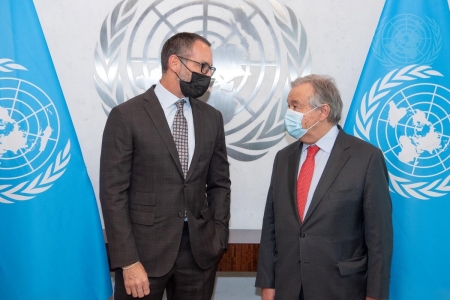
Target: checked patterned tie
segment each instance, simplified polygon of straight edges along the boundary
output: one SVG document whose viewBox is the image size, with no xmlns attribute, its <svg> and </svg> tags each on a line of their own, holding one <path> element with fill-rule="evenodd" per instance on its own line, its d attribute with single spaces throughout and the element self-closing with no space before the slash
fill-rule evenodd
<svg viewBox="0 0 450 300">
<path fill-rule="evenodd" d="M 312 145 L 307 148 L 307 157 L 302 166 L 298 177 L 297 184 L 297 203 L 298 211 L 301 221 L 303 222 L 305 208 L 310 187 L 314 170 L 315 164 L 315 156 L 320 149 L 317 145 Z"/>
<path fill-rule="evenodd" d="M 177 110 L 174 118 L 173 125 L 173 134 L 174 140 L 178 153 L 184 177 L 185 179 L 188 171 L 188 160 L 189 156 L 188 147 L 188 128 L 187 121 L 183 113 L 183 107 L 186 100 L 181 99 L 176 102 Z"/>
</svg>

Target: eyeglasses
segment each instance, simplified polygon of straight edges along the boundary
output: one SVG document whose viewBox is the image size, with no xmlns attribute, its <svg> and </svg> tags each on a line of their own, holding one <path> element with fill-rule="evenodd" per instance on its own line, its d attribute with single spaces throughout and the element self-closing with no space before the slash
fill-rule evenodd
<svg viewBox="0 0 450 300">
<path fill-rule="evenodd" d="M 188 58 L 182 57 L 177 55 L 177 56 L 185 67 L 190 71 L 193 72 L 185 65 L 187 64 L 183 63 L 181 59 L 188 60 L 195 63 L 199 64 L 201 68 L 201 73 L 205 75 L 209 73 L 207 72 L 211 72 L 211 76 L 213 75 L 216 70 L 216 68 L 209 65 L 210 64 L 205 63 L 201 63 Z"/>
</svg>

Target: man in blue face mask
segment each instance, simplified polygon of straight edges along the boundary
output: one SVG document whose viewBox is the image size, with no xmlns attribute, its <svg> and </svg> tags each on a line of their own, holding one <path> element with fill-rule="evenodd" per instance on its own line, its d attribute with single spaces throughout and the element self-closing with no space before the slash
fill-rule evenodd
<svg viewBox="0 0 450 300">
<path fill-rule="evenodd" d="M 166 289 L 168 299 L 208 300 L 212 295 L 217 265 L 223 251 L 227 246 L 230 211 L 230 182 L 222 115 L 217 109 L 195 98 L 204 94 L 208 88 L 214 71 L 211 44 L 204 38 L 196 34 L 183 32 L 175 35 L 167 40 L 161 50 L 162 79 L 144 93 L 114 108 L 109 115 L 103 136 L 100 173 L 100 195 L 112 267 L 116 271 L 114 299 L 129 299 L 138 298 L 161 300 Z"/>
<path fill-rule="evenodd" d="M 372 145 L 345 133 L 338 124 L 343 106 L 339 93 L 332 79 L 326 76 L 310 75 L 292 81 L 292 89 L 287 97 L 288 109 L 285 116 L 286 129 L 297 141 L 278 152 L 275 161 L 264 214 L 256 282 L 256 287 L 262 287 L 262 300 L 321 300 L 325 299 L 348 300 L 388 299 L 389 294 L 389 282 L 392 251 L 392 222 L 387 170 L 382 152 Z"/>
</svg>

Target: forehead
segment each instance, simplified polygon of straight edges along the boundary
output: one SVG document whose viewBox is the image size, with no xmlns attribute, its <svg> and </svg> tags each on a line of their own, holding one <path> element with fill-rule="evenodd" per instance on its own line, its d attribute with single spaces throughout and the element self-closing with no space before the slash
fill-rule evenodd
<svg viewBox="0 0 450 300">
<path fill-rule="evenodd" d="M 314 94 L 314 90 L 313 86 L 309 83 L 303 83 L 291 89 L 289 93 L 287 101 L 290 103 L 296 102 L 295 103 L 306 105 L 309 105 L 309 101 L 310 99 Z"/>
<path fill-rule="evenodd" d="M 205 62 L 211 65 L 212 65 L 212 52 L 210 47 L 206 44 L 201 41 L 198 40 L 194 42 L 192 49 L 191 56 L 190 58 L 196 61 L 201 62 Z"/>
</svg>

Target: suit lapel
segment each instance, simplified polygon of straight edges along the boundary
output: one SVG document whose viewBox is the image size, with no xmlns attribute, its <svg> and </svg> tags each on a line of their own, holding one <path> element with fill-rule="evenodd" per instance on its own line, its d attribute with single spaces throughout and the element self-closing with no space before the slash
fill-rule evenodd
<svg viewBox="0 0 450 300">
<path fill-rule="evenodd" d="M 325 194 L 328 190 L 338 175 L 350 156 L 345 150 L 349 147 L 347 143 L 346 133 L 340 130 L 333 147 L 329 158 L 322 175 L 316 188 L 310 205 L 304 220 L 306 222 L 322 199 Z"/>
<path fill-rule="evenodd" d="M 165 144 L 175 163 L 180 173 L 183 174 L 181 165 L 175 143 L 166 118 L 163 110 L 159 101 L 154 92 L 154 86 L 153 86 L 145 93 L 144 98 L 147 102 L 144 107 L 152 120 L 156 128 Z"/>
<path fill-rule="evenodd" d="M 292 210 L 294 211 L 299 224 L 302 224 L 298 214 L 297 198 L 296 194 L 296 190 L 297 180 L 299 169 L 299 164 L 302 146 L 304 144 L 299 141 L 294 143 L 294 149 L 291 153 L 288 158 L 288 162 L 293 162 L 288 164 L 288 180 L 289 180 L 288 184 L 290 195 Z"/>
<path fill-rule="evenodd" d="M 205 124 L 203 114 L 198 105 L 197 101 L 201 101 L 200 100 L 189 98 L 190 102 L 193 116 L 194 127 L 195 133 L 195 147 L 193 155 L 188 172 L 186 177 L 186 181 L 188 181 L 194 171 L 199 159 L 200 153 L 203 148 L 204 136 L 204 131 L 202 128 L 207 125 Z"/>
</svg>

